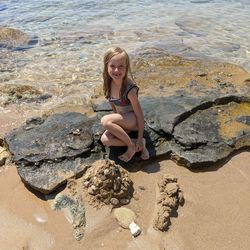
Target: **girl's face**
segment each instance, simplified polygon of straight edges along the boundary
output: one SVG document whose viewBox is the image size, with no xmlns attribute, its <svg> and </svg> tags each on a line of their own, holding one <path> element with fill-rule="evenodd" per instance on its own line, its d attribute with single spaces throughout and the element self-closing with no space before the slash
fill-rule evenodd
<svg viewBox="0 0 250 250">
<path fill-rule="evenodd" d="M 126 58 L 124 54 L 125 53 L 121 53 L 121 54 L 116 55 L 111 58 L 108 64 L 108 73 L 110 77 L 111 77 L 114 82 L 122 82 L 126 74 L 127 69 L 126 68 Z"/>
</svg>

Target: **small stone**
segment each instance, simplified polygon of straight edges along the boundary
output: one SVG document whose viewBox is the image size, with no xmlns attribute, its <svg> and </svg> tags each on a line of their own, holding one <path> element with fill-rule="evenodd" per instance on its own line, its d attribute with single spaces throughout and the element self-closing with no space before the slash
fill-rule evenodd
<svg viewBox="0 0 250 250">
<path fill-rule="evenodd" d="M 140 185 L 141 186 L 138 186 L 139 189 L 143 191 L 147 190 L 146 189 L 145 187 Z"/>
<path fill-rule="evenodd" d="M 97 189 L 96 186 L 92 185 L 92 186 L 88 188 L 88 193 L 92 195 L 96 194 L 97 193 Z"/>
<path fill-rule="evenodd" d="M 80 135 L 81 133 L 80 129 L 76 129 L 74 130 L 73 130 L 70 132 L 74 135 Z"/>
<path fill-rule="evenodd" d="M 207 76 L 207 73 L 203 72 L 199 72 L 198 71 L 197 76 L 203 77 Z"/>
<path fill-rule="evenodd" d="M 85 181 L 84 184 L 85 187 L 88 188 L 90 184 L 90 182 L 89 181 Z"/>
<path fill-rule="evenodd" d="M 126 205 L 129 204 L 130 200 L 125 198 L 124 198 L 120 200 L 120 202 L 122 205 Z"/>
<path fill-rule="evenodd" d="M 105 176 L 109 175 L 110 172 L 109 169 L 105 169 L 104 172 L 104 174 Z"/>
<path fill-rule="evenodd" d="M 172 175 L 168 174 L 164 175 L 164 180 L 168 182 L 177 182 L 177 178 Z"/>
<path fill-rule="evenodd" d="M 139 196 L 137 192 L 136 191 L 133 193 L 133 197 L 135 200 L 139 200 Z"/>
<path fill-rule="evenodd" d="M 110 203 L 114 206 L 118 206 L 119 204 L 119 200 L 115 198 L 111 198 L 110 201 Z"/>
<path fill-rule="evenodd" d="M 179 189 L 178 196 L 178 201 L 181 206 L 185 205 L 184 204 L 184 196 L 182 191 L 180 190 Z"/>
<path fill-rule="evenodd" d="M 141 230 L 138 225 L 134 222 L 132 222 L 129 226 L 130 231 L 133 237 L 136 237 L 140 235 L 141 231 Z"/>
<path fill-rule="evenodd" d="M 24 130 L 29 130 L 33 128 L 34 127 L 29 126 L 24 128 L 26 129 Z"/>
</svg>

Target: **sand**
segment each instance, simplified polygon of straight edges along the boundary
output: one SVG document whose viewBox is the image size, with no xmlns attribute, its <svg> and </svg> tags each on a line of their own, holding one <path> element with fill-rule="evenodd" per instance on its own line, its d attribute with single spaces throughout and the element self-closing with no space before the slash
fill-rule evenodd
<svg viewBox="0 0 250 250">
<path fill-rule="evenodd" d="M 111 207 L 105 206 L 99 209 L 91 207 L 85 198 L 87 224 L 84 237 L 81 241 L 76 241 L 73 236 L 73 228 L 62 211 L 53 211 L 47 201 L 42 199 L 40 195 L 27 189 L 18 176 L 15 166 L 9 166 L 0 171 L 0 217 L 1 221 L 0 228 L 0 249 L 228 249 L 248 249 L 250 244 L 250 238 L 248 234 L 250 227 L 250 201 L 249 197 L 250 189 L 250 171 L 249 164 L 250 156 L 249 152 L 240 152 L 227 162 L 218 166 L 194 172 L 184 167 L 179 166 L 169 160 L 163 160 L 147 164 L 141 169 L 130 173 L 130 177 L 134 183 L 135 197 L 127 207 L 133 210 L 137 216 L 137 222 L 143 233 L 136 238 L 132 238 L 129 230 L 121 228 L 111 213 Z M 184 206 L 178 208 L 176 217 L 171 217 L 171 225 L 167 232 L 156 231 L 153 226 L 158 188 L 157 183 L 165 173 L 171 174 L 177 177 L 179 185 L 184 192 L 185 202 Z"/>
</svg>

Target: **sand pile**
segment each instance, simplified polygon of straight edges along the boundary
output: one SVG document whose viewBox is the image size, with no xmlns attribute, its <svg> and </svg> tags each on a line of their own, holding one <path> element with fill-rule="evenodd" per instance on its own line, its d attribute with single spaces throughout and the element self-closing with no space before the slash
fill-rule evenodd
<svg viewBox="0 0 250 250">
<path fill-rule="evenodd" d="M 112 161 L 107 159 L 105 160 L 100 160 L 94 163 L 92 167 L 86 173 L 83 178 L 84 179 L 83 184 L 87 191 L 90 196 L 90 203 L 96 205 L 106 204 L 106 205 L 110 204 L 116 207 L 116 206 L 125 205 L 129 203 L 131 198 L 132 198 L 133 192 L 132 182 L 128 175 L 128 172 L 122 168 L 118 165 L 117 165 Z"/>
<path fill-rule="evenodd" d="M 170 224 L 170 217 L 174 215 L 176 212 L 178 208 L 179 204 L 182 205 L 184 204 L 184 198 L 183 193 L 179 186 L 177 182 L 177 178 L 173 176 L 169 175 L 164 175 L 164 176 L 160 182 L 158 183 L 160 194 L 157 200 L 157 214 L 155 217 L 154 224 L 154 228 L 162 231 L 166 231 L 168 228 Z"/>
</svg>

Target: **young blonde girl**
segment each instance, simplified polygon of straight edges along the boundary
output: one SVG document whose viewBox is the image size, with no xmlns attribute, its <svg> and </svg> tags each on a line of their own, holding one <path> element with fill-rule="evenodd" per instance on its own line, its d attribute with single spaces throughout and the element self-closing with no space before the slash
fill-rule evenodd
<svg viewBox="0 0 250 250">
<path fill-rule="evenodd" d="M 131 73 L 129 57 L 125 50 L 118 47 L 107 49 L 109 50 L 105 53 L 104 60 L 103 77 L 104 83 L 103 88 L 105 97 L 108 99 L 114 113 L 103 116 L 101 120 L 102 125 L 106 130 L 101 137 L 102 143 L 106 146 L 127 146 L 127 151 L 118 158 L 126 163 L 132 158 L 135 153 L 141 151 L 141 157 L 144 161 L 150 157 L 145 145 L 145 139 L 143 138 L 144 122 L 143 113 L 138 98 L 138 91 L 139 89 L 133 81 L 132 82 L 133 77 Z M 137 139 L 131 139 L 128 134 L 130 131 L 138 131 L 138 135 Z M 131 79 L 127 78 L 130 73 Z"/>
</svg>

